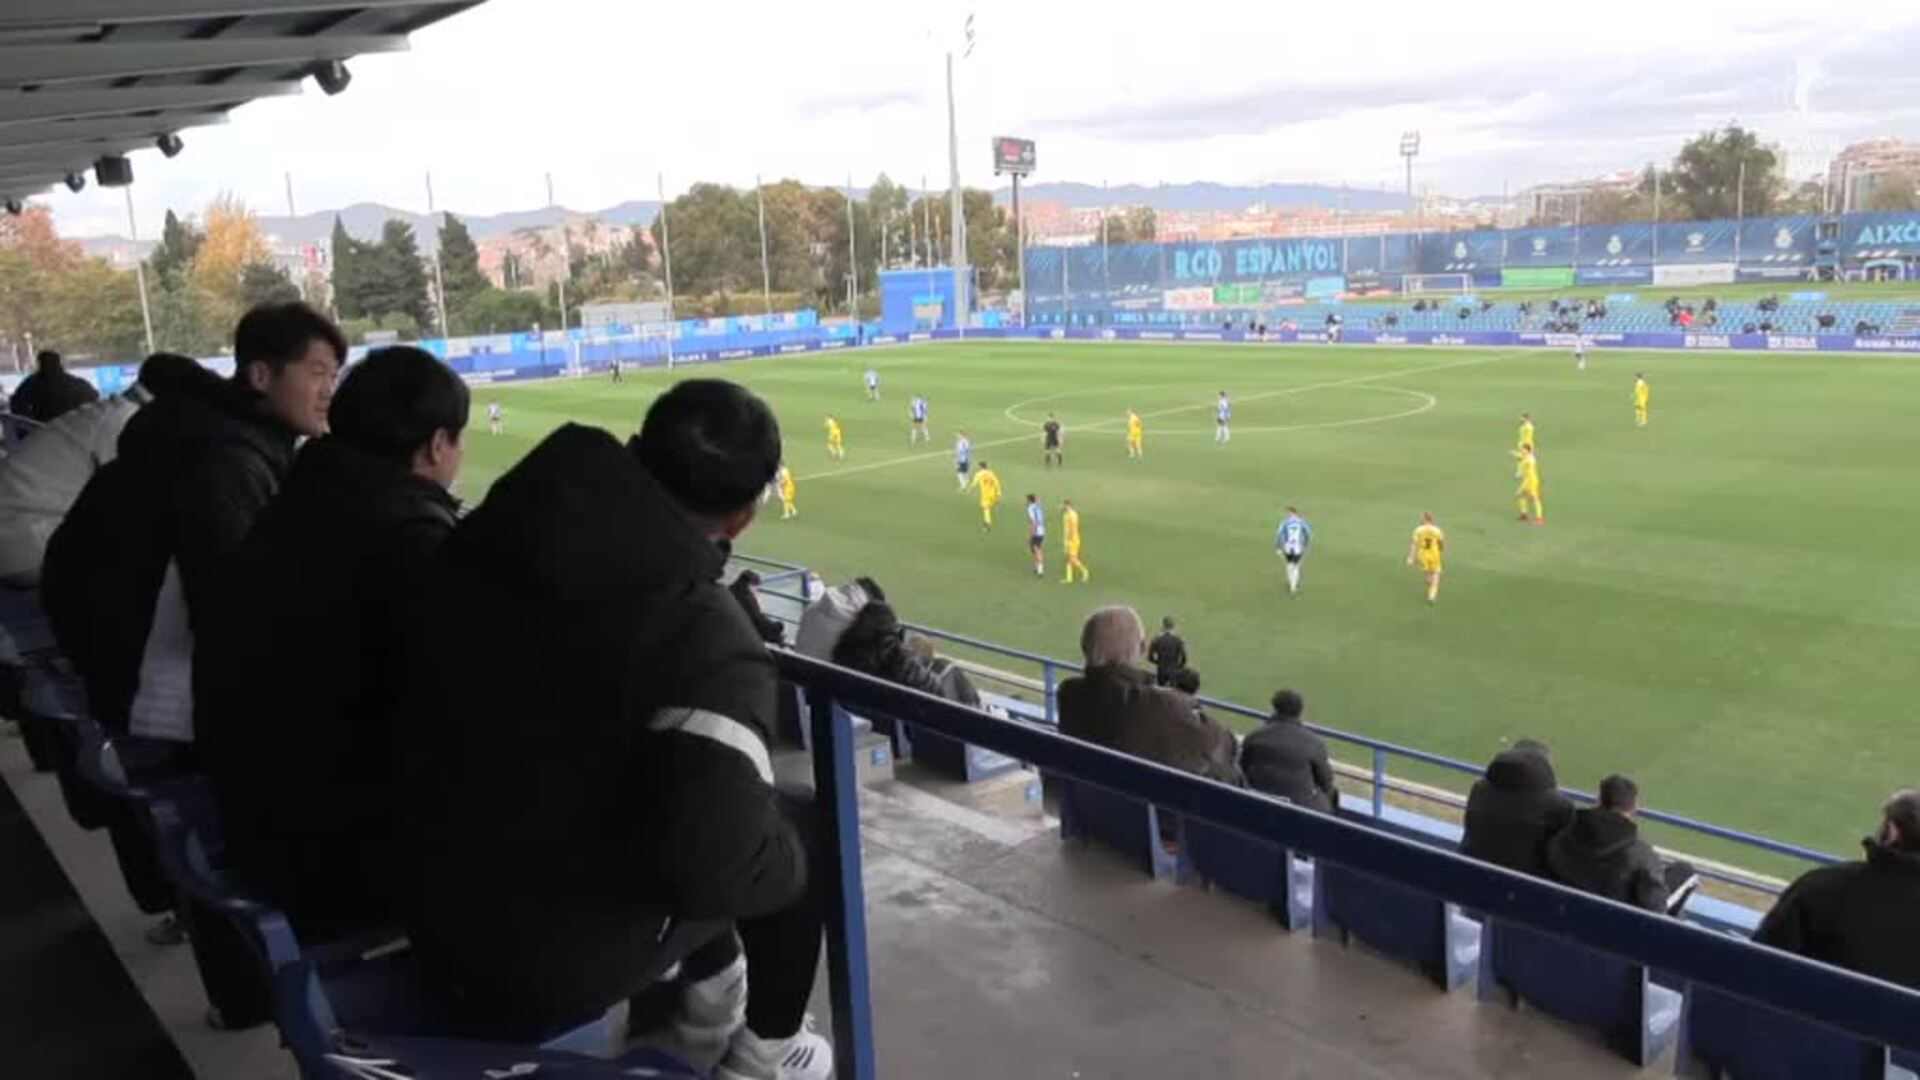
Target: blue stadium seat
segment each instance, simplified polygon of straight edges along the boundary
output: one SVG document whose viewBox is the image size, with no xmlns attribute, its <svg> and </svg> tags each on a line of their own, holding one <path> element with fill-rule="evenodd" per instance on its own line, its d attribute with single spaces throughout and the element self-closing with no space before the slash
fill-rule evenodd
<svg viewBox="0 0 1920 1080">
<path fill-rule="evenodd" d="M 1479 960 L 1481 928 L 1451 905 L 1413 889 L 1381 880 L 1322 859 L 1316 862 L 1312 918 L 1314 936 L 1347 942 L 1354 937 L 1374 949 L 1417 966 L 1445 990 L 1452 990 L 1473 979 Z"/>
<path fill-rule="evenodd" d="M 537 1047 L 430 1037 L 365 1034 L 350 1019 L 343 1027 L 334 1010 L 332 983 L 324 986 L 311 960 L 298 959 L 280 968 L 275 977 L 276 1023 L 305 1080 L 365 1080 L 369 1077 L 407 1077 L 416 1080 L 474 1080 L 485 1077 L 538 1077 L 556 1080 L 611 1080 L 641 1077 L 697 1077 L 703 1074 L 659 1051 L 638 1050 L 613 1060 L 598 1058 L 553 1046 Z M 604 1024 L 594 1027 L 594 1034 L 604 1042 L 612 1033 Z"/>
<path fill-rule="evenodd" d="M 1912 1080 L 1915 1068 L 1920 1068 L 1920 1032 L 1916 1032 L 1916 1046 L 1889 1059 L 1888 1049 L 1825 1027 L 1716 991 L 1692 984 L 1686 992 L 1683 1018 L 1680 1025 L 1676 1075 L 1694 1078 L 1752 1080 L 1799 1080 L 1808 1076 L 1841 1080 Z"/>
<path fill-rule="evenodd" d="M 1314 869 L 1311 863 L 1294 858 L 1288 850 L 1277 845 L 1195 819 L 1185 820 L 1182 831 L 1183 853 L 1198 878 L 1208 885 L 1266 905 L 1282 926 L 1290 930 L 1305 928 L 1311 919 Z"/>
<path fill-rule="evenodd" d="M 1163 823 L 1157 809 L 1146 802 L 1062 777 L 1047 775 L 1044 783 L 1057 791 L 1063 840 L 1093 839 L 1115 849 L 1151 877 L 1183 881 L 1190 876 L 1190 866 L 1178 850 L 1170 852 L 1164 840 L 1178 840 L 1178 822 Z"/>
<path fill-rule="evenodd" d="M 1600 1030 L 1611 1045 L 1641 1068 L 1649 1065 L 1673 1045 L 1678 1034 L 1682 1000 L 1680 993 L 1651 983 L 1645 968 L 1584 946 L 1509 923 L 1489 919 L 1483 922 L 1477 995 L 1483 1002 L 1503 999 L 1516 1008 L 1523 1002 L 1553 1017 Z"/>
</svg>

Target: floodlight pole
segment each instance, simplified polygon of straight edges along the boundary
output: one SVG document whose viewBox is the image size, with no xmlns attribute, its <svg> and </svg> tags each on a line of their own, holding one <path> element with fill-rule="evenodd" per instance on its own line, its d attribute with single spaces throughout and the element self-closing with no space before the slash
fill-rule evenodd
<svg viewBox="0 0 1920 1080">
<path fill-rule="evenodd" d="M 946 54 L 946 81 L 949 130 L 951 246 L 954 324 L 960 336 L 964 337 L 969 309 L 963 204 L 958 165 L 958 144 L 953 75 L 953 55 L 949 50 Z"/>
<path fill-rule="evenodd" d="M 770 269 L 763 186 L 760 176 L 756 174 L 756 195 L 758 207 L 758 219 L 760 250 L 763 275 L 763 293 L 765 312 L 769 319 L 773 313 L 771 298 Z"/>
<path fill-rule="evenodd" d="M 560 313 L 560 328 L 564 338 L 568 329 L 568 318 L 566 298 L 566 282 L 570 272 L 570 240 L 563 212 L 562 229 L 562 273 L 556 280 Z M 545 176 L 548 204 L 549 208 L 557 206 L 554 197 L 551 173 L 547 172 Z"/>
<path fill-rule="evenodd" d="M 129 228 L 129 240 L 136 242 L 135 261 L 136 277 L 141 307 L 147 355 L 151 355 L 156 351 L 149 299 L 144 272 L 144 261 L 137 254 L 137 234 L 131 190 L 131 185 L 124 187 Z"/>
<path fill-rule="evenodd" d="M 1403 134 L 1400 141 L 1399 151 L 1405 162 L 1406 190 L 1409 212 L 1416 214 L 1415 244 L 1413 253 L 1417 272 L 1419 247 L 1424 224 L 1423 209 L 1419 208 L 1415 200 L 1413 180 L 1414 159 L 1419 154 L 1421 137 L 1419 131 L 1411 131 Z"/>
<path fill-rule="evenodd" d="M 449 337 L 449 319 L 440 251 L 443 223 L 436 226 L 435 246 L 432 262 L 441 336 L 443 341 Z M 428 214 L 430 221 L 435 213 L 435 202 L 430 170 L 425 175 L 425 182 Z"/>
</svg>

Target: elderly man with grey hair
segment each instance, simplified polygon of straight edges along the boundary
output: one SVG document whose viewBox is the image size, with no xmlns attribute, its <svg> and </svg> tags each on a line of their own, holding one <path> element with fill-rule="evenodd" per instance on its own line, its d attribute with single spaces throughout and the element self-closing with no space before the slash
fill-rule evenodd
<svg viewBox="0 0 1920 1080">
<path fill-rule="evenodd" d="M 1877 834 L 1863 841 L 1866 859 L 1816 868 L 1799 877 L 1780 897 L 1753 937 L 1756 942 L 1920 990 L 1920 787 L 1895 793 L 1884 807 Z"/>
<path fill-rule="evenodd" d="M 1146 648 L 1145 630 L 1138 613 L 1128 606 L 1099 608 L 1088 617 L 1082 631 L 1081 647 L 1085 663 L 1085 674 L 1063 681 L 1057 693 L 1062 734 L 1226 783 L 1242 784 L 1232 733 L 1223 725 L 1197 712 L 1184 694 L 1154 685 L 1153 676 L 1140 667 Z"/>
</svg>

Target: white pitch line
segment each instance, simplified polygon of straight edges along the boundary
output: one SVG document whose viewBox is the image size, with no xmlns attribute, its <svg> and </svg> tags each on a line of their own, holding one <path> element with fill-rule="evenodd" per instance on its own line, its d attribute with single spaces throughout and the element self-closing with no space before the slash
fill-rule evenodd
<svg viewBox="0 0 1920 1080">
<path fill-rule="evenodd" d="M 1249 396 L 1241 400 L 1260 400 L 1293 394 L 1362 384 L 1379 380 L 1476 365 L 1523 354 L 1526 350 L 1509 350 L 1465 360 L 1283 389 Z M 798 477 L 796 481 L 810 482 L 921 461 L 951 457 L 951 449 L 909 455 Z M 1029 432 L 1016 436 L 972 444 L 974 450 L 1029 441 L 1034 436 Z M 1175 407 L 1142 414 L 1143 419 L 1208 408 L 1213 404 L 1207 403 Z M 1370 423 L 1386 419 L 1399 419 L 1427 411 L 1431 406 L 1404 415 L 1388 418 L 1367 418 Z M 1118 421 L 1102 421 L 1079 430 L 1099 431 L 1102 425 Z M 1191 382 L 1165 384 L 1169 386 L 1186 386 Z M 1049 399 L 1042 397 L 1018 404 Z"/>
</svg>

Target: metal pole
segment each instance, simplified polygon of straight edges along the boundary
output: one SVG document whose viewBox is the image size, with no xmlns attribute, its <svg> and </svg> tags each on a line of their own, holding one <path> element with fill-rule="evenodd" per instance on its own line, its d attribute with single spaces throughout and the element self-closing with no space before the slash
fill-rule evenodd
<svg viewBox="0 0 1920 1080">
<path fill-rule="evenodd" d="M 665 193 L 663 173 L 656 173 L 659 204 L 659 218 L 663 266 L 663 278 L 668 308 L 667 349 L 667 365 L 672 367 L 672 342 L 677 329 L 677 317 L 675 312 L 671 265 L 669 222 L 667 211 L 668 205 Z"/>
<path fill-rule="evenodd" d="M 288 218 L 292 219 L 297 216 L 290 170 L 283 173 Z M 307 276 L 305 262 L 303 257 L 302 264 L 302 272 L 299 278 L 295 283 L 303 301 L 309 301 L 307 286 Z"/>
<path fill-rule="evenodd" d="M 857 302 L 858 292 L 857 259 L 854 206 L 851 174 L 848 175 L 846 197 L 849 250 L 849 274 L 848 281 L 850 314 L 856 324 L 860 321 Z"/>
<path fill-rule="evenodd" d="M 561 245 L 562 271 L 557 281 L 558 297 L 560 312 L 560 329 L 565 336 L 568 326 L 568 317 L 565 285 L 570 272 L 570 240 L 563 212 Z M 556 207 L 551 175 L 549 171 L 545 176 L 549 208 Z"/>
<path fill-rule="evenodd" d="M 1743 231 L 1744 205 L 1744 192 L 1746 169 L 1746 163 L 1743 159 L 1739 164 L 1736 191 L 1736 228 L 1734 238 L 1734 248 L 1735 264 L 1737 269 L 1741 258 L 1741 235 Z"/>
<path fill-rule="evenodd" d="M 145 278 L 143 261 L 136 257 L 135 263 L 136 277 L 142 313 L 146 348 L 150 356 L 156 351 L 153 326 Z M 124 188 L 128 220 L 130 241 L 137 241 L 137 233 L 130 185 Z"/>
<path fill-rule="evenodd" d="M 770 269 L 763 185 L 760 176 L 756 173 L 756 192 L 758 207 L 758 219 L 760 250 L 763 274 L 763 295 L 766 316 L 772 317 L 773 311 L 771 300 Z"/>
<path fill-rule="evenodd" d="M 926 260 L 924 264 L 930 270 L 934 264 L 934 232 L 932 228 L 930 190 L 927 185 L 927 177 L 923 174 L 922 182 L 923 228 L 923 235 L 926 245 Z"/>
<path fill-rule="evenodd" d="M 1012 180 L 1012 200 L 1016 229 L 1016 285 L 1020 293 L 1020 323 L 1023 327 L 1027 322 L 1027 299 L 1024 287 L 1024 219 L 1021 211 L 1020 194 L 1020 174 L 1014 173 Z"/>
<path fill-rule="evenodd" d="M 950 202 L 950 259 L 952 270 L 954 324 L 963 337 L 969 311 L 963 204 L 958 165 L 958 137 L 953 82 L 953 57 L 950 51 L 946 54 L 946 81 L 949 128 Z"/>
<path fill-rule="evenodd" d="M 445 291 L 441 256 L 440 229 L 444 227 L 444 220 L 436 229 L 435 246 L 432 264 L 441 336 L 443 340 L 449 337 L 447 298 Z M 435 203 L 430 170 L 425 175 L 428 214 L 431 219 L 435 212 Z"/>
<path fill-rule="evenodd" d="M 1659 255 L 1659 227 L 1661 216 L 1661 190 L 1659 170 L 1655 167 L 1652 171 L 1653 175 L 1653 216 L 1652 239 L 1652 257 L 1651 261 L 1657 264 Z"/>
</svg>

